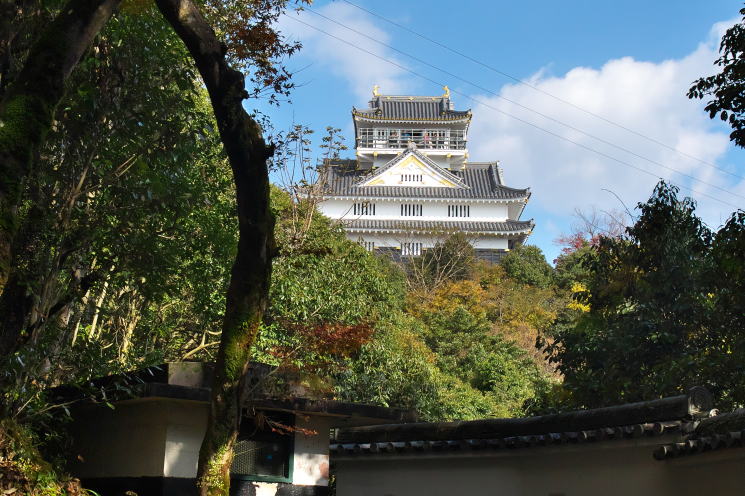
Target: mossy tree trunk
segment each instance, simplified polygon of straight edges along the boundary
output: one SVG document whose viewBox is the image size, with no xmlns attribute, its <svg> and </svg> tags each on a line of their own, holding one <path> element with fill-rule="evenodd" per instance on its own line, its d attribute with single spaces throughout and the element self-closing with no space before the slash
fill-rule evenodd
<svg viewBox="0 0 745 496">
<path fill-rule="evenodd" d="M 19 220 L 17 210 L 24 183 L 31 173 L 32 164 L 52 124 L 55 110 L 64 93 L 66 80 L 95 37 L 106 23 L 121 0 L 70 0 L 30 50 L 26 63 L 16 79 L 8 88 L 0 101 L 0 292 L 4 289 L 11 275 L 14 262 L 13 241 L 18 229 Z M 0 359 L 13 352 L 19 344 L 23 326 L 13 326 L 14 332 L 4 332 L 0 337 Z"/>
<path fill-rule="evenodd" d="M 198 468 L 198 481 L 201 496 L 224 496 L 228 495 L 233 449 L 239 427 L 243 395 L 243 385 L 248 368 L 250 353 L 267 305 L 273 249 L 274 218 L 269 208 L 269 181 L 267 161 L 274 150 L 265 144 L 260 127 L 243 109 L 242 103 L 246 96 L 244 74 L 231 68 L 225 60 L 223 47 L 195 5 L 189 0 L 156 0 L 158 7 L 184 42 L 195 61 L 209 93 L 221 137 L 233 172 L 236 190 L 239 236 L 238 249 L 229 284 L 221 340 L 216 362 L 207 430 L 200 452 Z"/>
</svg>

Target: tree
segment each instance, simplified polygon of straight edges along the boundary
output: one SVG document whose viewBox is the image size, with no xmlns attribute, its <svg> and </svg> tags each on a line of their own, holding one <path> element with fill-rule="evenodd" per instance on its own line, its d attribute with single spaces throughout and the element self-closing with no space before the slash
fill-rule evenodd
<svg viewBox="0 0 745 496">
<path fill-rule="evenodd" d="M 723 399 L 723 403 L 742 405 L 745 401 L 745 383 L 742 379 L 745 369 L 743 362 L 745 354 L 745 213 L 741 210 L 732 214 L 726 223 L 714 236 L 710 253 L 710 268 L 704 276 L 704 285 L 716 289 L 709 299 L 712 305 L 711 314 L 711 332 L 704 337 L 704 345 L 709 352 L 704 373 L 714 385 L 715 389 Z"/>
<path fill-rule="evenodd" d="M 720 57 L 713 63 L 722 70 L 717 74 L 694 81 L 688 92 L 688 98 L 695 99 L 712 98 L 706 104 L 705 109 L 712 119 L 718 115 L 721 119 L 729 124 L 733 130 L 729 137 L 737 146 L 745 147 L 745 8 L 740 10 L 740 15 L 744 16 L 742 20 L 727 30 L 722 38 L 719 49 Z"/>
<path fill-rule="evenodd" d="M 278 219 L 276 232 L 279 245 L 279 255 L 274 259 L 270 303 L 265 319 L 261 337 L 257 343 L 256 358 L 260 361 L 299 371 L 306 376 L 315 375 L 327 383 L 345 359 L 357 352 L 362 345 L 372 339 L 378 324 L 385 316 L 393 312 L 400 312 L 404 298 L 403 277 L 389 259 L 374 257 L 357 244 L 347 239 L 342 229 L 317 211 L 302 239 L 297 237 L 297 223 L 309 217 L 303 210 L 316 207 L 302 198 L 294 200 L 287 193 L 273 186 L 272 205 Z M 293 201 L 301 202 L 300 206 L 290 206 Z"/>
<path fill-rule="evenodd" d="M 623 235 L 630 220 L 630 214 L 617 210 L 601 210 L 594 207 L 587 210 L 575 209 L 574 214 L 575 222 L 572 223 L 570 233 L 561 235 L 553 242 L 562 247 L 561 254 L 554 260 L 556 284 L 566 291 L 576 284 L 584 284 L 587 273 L 587 269 L 583 267 L 582 261 L 586 255 L 592 253 L 592 247 L 597 246 L 601 237 L 612 238 L 617 238 Z"/>
<path fill-rule="evenodd" d="M 0 192 L 0 292 L 12 276 L 12 268 L 16 263 L 13 245 L 18 229 L 18 210 L 25 180 L 30 174 L 34 158 L 38 153 L 51 126 L 57 106 L 64 93 L 66 80 L 93 39 L 109 19 L 120 0 L 71 0 L 33 46 L 21 71 L 0 100 Z M 16 348 L 17 342 L 22 336 L 18 333 L 4 332 L 0 339 L 0 357 L 6 356 Z"/>
<path fill-rule="evenodd" d="M 226 494 L 229 486 L 229 469 L 241 411 L 242 385 L 247 370 L 249 353 L 266 306 L 271 268 L 273 217 L 270 211 L 267 160 L 273 150 L 264 143 L 259 125 L 243 110 L 242 102 L 247 96 L 243 74 L 230 67 L 225 53 L 233 47 L 233 60 L 253 61 L 255 65 L 254 80 L 281 92 L 288 89 L 285 74 L 279 74 L 273 65 L 277 58 L 292 52 L 296 46 L 286 44 L 273 29 L 273 23 L 285 8 L 285 1 L 226 6 L 217 1 L 210 3 L 212 18 L 227 18 L 228 43 L 221 43 L 196 6 L 187 0 L 162 0 L 156 4 L 187 46 L 204 80 L 235 181 L 239 232 L 238 248 L 227 293 L 220 348 L 218 354 L 208 428 L 200 455 L 199 480 L 202 494 Z M 0 288 L 12 278 L 14 254 L 12 248 L 17 232 L 17 214 L 24 181 L 30 174 L 32 162 L 50 128 L 55 110 L 65 90 L 65 81 L 83 53 L 111 15 L 119 1 L 70 0 L 34 45 L 20 74 L 0 101 L 0 226 Z M 0 356 L 6 357 L 16 349 L 24 335 L 21 325 L 21 333 L 2 335 Z"/>
<path fill-rule="evenodd" d="M 13 249 L 17 254 L 13 277 L 0 296 L 0 331 L 4 336 L 25 334 L 17 353 L 26 365 L 15 384 L 29 390 L 89 378 L 193 355 L 205 333 L 219 331 L 219 307 L 224 306 L 224 288 L 237 234 L 232 223 L 234 208 L 232 184 L 211 107 L 187 52 L 157 10 L 150 8 L 145 11 L 117 14 L 107 25 L 68 82 L 78 90 L 66 92 L 28 182 L 29 190 L 18 212 L 19 227 Z M 75 355 L 90 356 L 91 360 L 79 360 Z M 3 404 L 13 411 L 12 401 Z"/>
<path fill-rule="evenodd" d="M 246 94 L 243 74 L 227 65 L 223 47 L 195 5 L 188 0 L 158 0 L 157 5 L 182 39 L 193 57 L 208 90 L 224 146 L 229 159 L 235 182 L 239 232 L 238 248 L 226 297 L 226 306 L 220 343 L 215 365 L 207 430 L 200 452 L 197 478 L 202 496 L 226 495 L 230 486 L 230 468 L 239 427 L 251 349 L 258 333 L 268 301 L 272 258 L 274 253 L 273 236 L 274 218 L 269 206 L 269 181 L 267 161 L 274 151 L 264 143 L 260 127 L 243 109 L 242 102 Z"/>
<path fill-rule="evenodd" d="M 422 292 L 428 292 L 450 281 L 463 280 L 469 275 L 473 267 L 475 260 L 474 250 L 471 242 L 465 234 L 460 232 L 442 233 L 439 239 L 432 248 L 425 250 L 418 256 L 405 256 L 402 260 L 407 273 L 407 280 L 410 288 L 415 291 Z"/>
<path fill-rule="evenodd" d="M 679 199 L 677 188 L 660 182 L 648 202 L 639 205 L 640 214 L 635 224 L 620 238 L 601 237 L 596 247 L 583 258 L 588 271 L 586 286 L 577 290 L 574 296 L 581 305 L 566 309 L 559 317 L 548 334 L 554 340 L 546 344 L 547 353 L 565 377 L 564 385 L 572 394 L 575 405 L 592 407 L 676 394 L 693 385 L 707 384 L 723 401 L 742 401 L 741 388 L 734 386 L 740 380 L 730 371 L 723 375 L 724 363 L 736 369 L 742 361 L 743 346 L 734 313 L 743 309 L 731 296 L 738 282 L 731 289 L 722 277 L 723 273 L 737 274 L 743 262 L 724 255 L 720 248 L 737 253 L 742 240 L 738 216 L 733 217 L 721 236 L 713 234 L 694 213 L 695 205 L 689 198 Z M 729 310 L 724 314 L 718 306 L 726 301 Z M 713 251 L 715 239 L 722 239 L 720 247 Z"/>
<path fill-rule="evenodd" d="M 529 245 L 521 245 L 513 250 L 506 256 L 502 259 L 501 263 L 505 270 L 507 276 L 519 282 L 530 285 L 545 288 L 551 285 L 553 276 L 553 269 L 547 262 L 541 250 L 537 246 Z"/>
</svg>

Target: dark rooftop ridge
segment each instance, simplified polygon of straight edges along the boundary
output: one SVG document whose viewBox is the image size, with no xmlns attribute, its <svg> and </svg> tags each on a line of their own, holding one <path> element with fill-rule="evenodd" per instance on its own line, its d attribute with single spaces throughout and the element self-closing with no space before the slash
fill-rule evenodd
<svg viewBox="0 0 745 496">
<path fill-rule="evenodd" d="M 454 109 L 454 105 L 449 96 L 449 89 L 446 94 L 439 96 L 376 95 L 368 103 L 369 109 L 359 109 L 353 108 L 353 116 L 369 119 L 378 120 L 413 121 L 439 121 L 468 120 L 471 116 L 470 110 L 460 111 Z"/>
<path fill-rule="evenodd" d="M 602 408 L 523 418 L 491 419 L 471 421 L 395 424 L 345 429 L 338 431 L 336 442 L 341 443 L 364 443 L 430 441 L 451 441 L 477 439 L 501 439 L 518 436 L 532 436 L 552 433 L 579 432 L 612 427 L 701 418 L 708 416 L 713 402 L 710 392 L 702 387 L 694 387 L 687 394 L 678 396 Z"/>
</svg>

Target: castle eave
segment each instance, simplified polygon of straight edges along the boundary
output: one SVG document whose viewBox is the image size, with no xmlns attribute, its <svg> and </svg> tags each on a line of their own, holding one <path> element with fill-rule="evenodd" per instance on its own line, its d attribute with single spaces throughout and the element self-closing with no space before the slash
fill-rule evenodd
<svg viewBox="0 0 745 496">
<path fill-rule="evenodd" d="M 444 234 L 452 232 L 463 232 L 467 234 L 498 237 L 527 236 L 532 232 L 535 223 L 531 220 L 525 221 L 508 220 L 501 222 L 455 221 L 392 220 L 367 219 L 340 220 L 345 231 L 352 233 L 364 233 L 409 234 L 413 233 L 424 234 Z"/>
</svg>

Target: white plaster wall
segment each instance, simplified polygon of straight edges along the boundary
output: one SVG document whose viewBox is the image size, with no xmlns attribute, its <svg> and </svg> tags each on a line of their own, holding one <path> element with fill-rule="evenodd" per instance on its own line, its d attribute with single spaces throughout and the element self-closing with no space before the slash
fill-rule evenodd
<svg viewBox="0 0 745 496">
<path fill-rule="evenodd" d="M 388 220 L 401 220 L 456 221 L 502 222 L 507 219 L 508 211 L 508 204 L 495 204 L 471 203 L 465 201 L 440 202 L 409 200 L 375 200 L 368 202 L 375 204 L 375 215 L 353 216 L 353 200 L 344 200 L 333 199 L 322 202 L 319 206 L 321 213 L 333 219 L 351 220 L 361 218 Z M 470 217 L 448 217 L 448 205 L 470 205 Z M 401 206 L 403 204 L 422 204 L 422 216 L 401 217 Z"/>
<path fill-rule="evenodd" d="M 742 486 L 745 479 L 745 450 L 741 449 L 725 450 L 669 460 L 661 463 L 669 475 L 670 494 L 678 496 L 694 496 L 706 495 L 710 496 L 743 494 Z"/>
<path fill-rule="evenodd" d="M 474 248 L 481 249 L 507 250 L 509 247 L 508 243 L 508 239 L 504 238 L 488 237 L 482 237 L 474 239 L 473 244 Z"/>
<path fill-rule="evenodd" d="M 421 160 L 418 155 L 411 154 L 398 161 L 395 165 L 368 179 L 371 186 L 394 186 L 451 188 L 456 186 L 454 183 L 442 175 L 440 171 Z M 421 181 L 415 182 L 405 182 L 401 179 L 403 174 L 412 174 L 421 175 Z M 443 165 L 442 159 L 447 155 L 440 154 L 436 156 L 430 154 L 430 159 L 440 159 L 438 164 L 442 169 Z"/>
<path fill-rule="evenodd" d="M 514 202 L 516 203 L 511 203 L 507 205 L 508 210 L 507 211 L 507 216 L 512 219 L 518 219 L 521 215 L 523 211 L 525 204 L 521 202 Z"/>
<path fill-rule="evenodd" d="M 158 476 L 188 478 L 196 477 L 199 451 L 206 428 L 208 407 L 205 403 L 178 400 L 154 399 L 117 404 L 116 409 L 92 408 L 78 412 L 70 429 L 75 442 L 74 453 L 83 459 L 74 463 L 73 472 L 76 476 L 85 478 Z M 317 485 L 324 486 L 328 484 L 330 420 L 326 417 L 297 415 L 297 425 L 304 429 L 316 431 L 316 435 L 306 435 L 299 432 L 295 433 L 293 465 L 293 483 L 300 485 Z M 278 485 L 266 483 L 256 483 L 258 494 L 275 494 Z"/>
<path fill-rule="evenodd" d="M 655 461 L 651 455 L 654 446 L 648 442 L 633 442 L 614 447 L 611 441 L 588 446 L 545 448 L 533 448 L 496 455 L 483 452 L 444 456 L 428 455 L 360 457 L 335 460 L 338 496 L 450 496 L 454 495 L 545 496 L 670 496 L 730 495 L 742 494 L 743 472 L 745 465 L 745 449 L 726 452 L 705 454 L 663 462 Z"/>
<path fill-rule="evenodd" d="M 353 213 L 352 206 L 354 202 L 343 200 L 330 199 L 322 202 L 318 205 L 319 211 L 324 215 L 332 219 L 337 219 L 346 218 Z"/>
<path fill-rule="evenodd" d="M 172 401 L 164 405 L 164 412 L 168 422 L 165 443 L 165 453 L 163 461 L 163 472 L 166 477 L 178 477 L 191 478 L 196 477 L 199 452 L 206 429 L 208 409 L 208 405 L 203 403 L 180 401 Z"/>
<path fill-rule="evenodd" d="M 371 241 L 375 243 L 375 248 L 395 248 L 400 247 L 400 241 L 392 237 L 387 237 L 378 235 L 351 233 L 347 233 L 346 236 L 349 240 L 356 242 L 365 241 Z"/>
<path fill-rule="evenodd" d="M 164 402 L 156 400 L 141 401 L 117 404 L 114 410 L 102 407 L 88 408 L 75 412 L 74 420 L 69 429 L 74 442 L 74 452 L 73 473 L 79 478 L 162 476 L 167 424 L 163 410 Z"/>
<path fill-rule="evenodd" d="M 365 241 L 373 241 L 375 244 L 375 248 L 400 248 L 402 242 L 423 242 L 423 248 L 432 248 L 436 243 L 444 241 L 442 237 L 433 237 L 422 235 L 399 233 L 401 234 L 379 235 L 355 233 L 346 233 L 347 238 L 354 242 Z M 508 239 L 482 236 L 469 238 L 474 247 L 480 249 L 493 249 L 504 250 L 508 249 Z"/>
<path fill-rule="evenodd" d="M 294 485 L 327 486 L 329 474 L 329 435 L 331 427 L 330 419 L 326 417 L 312 416 L 298 416 L 296 418 L 296 426 L 305 430 L 315 431 L 316 434 L 305 435 L 301 430 L 295 433 L 294 443 L 293 474 L 292 481 Z"/>
</svg>

